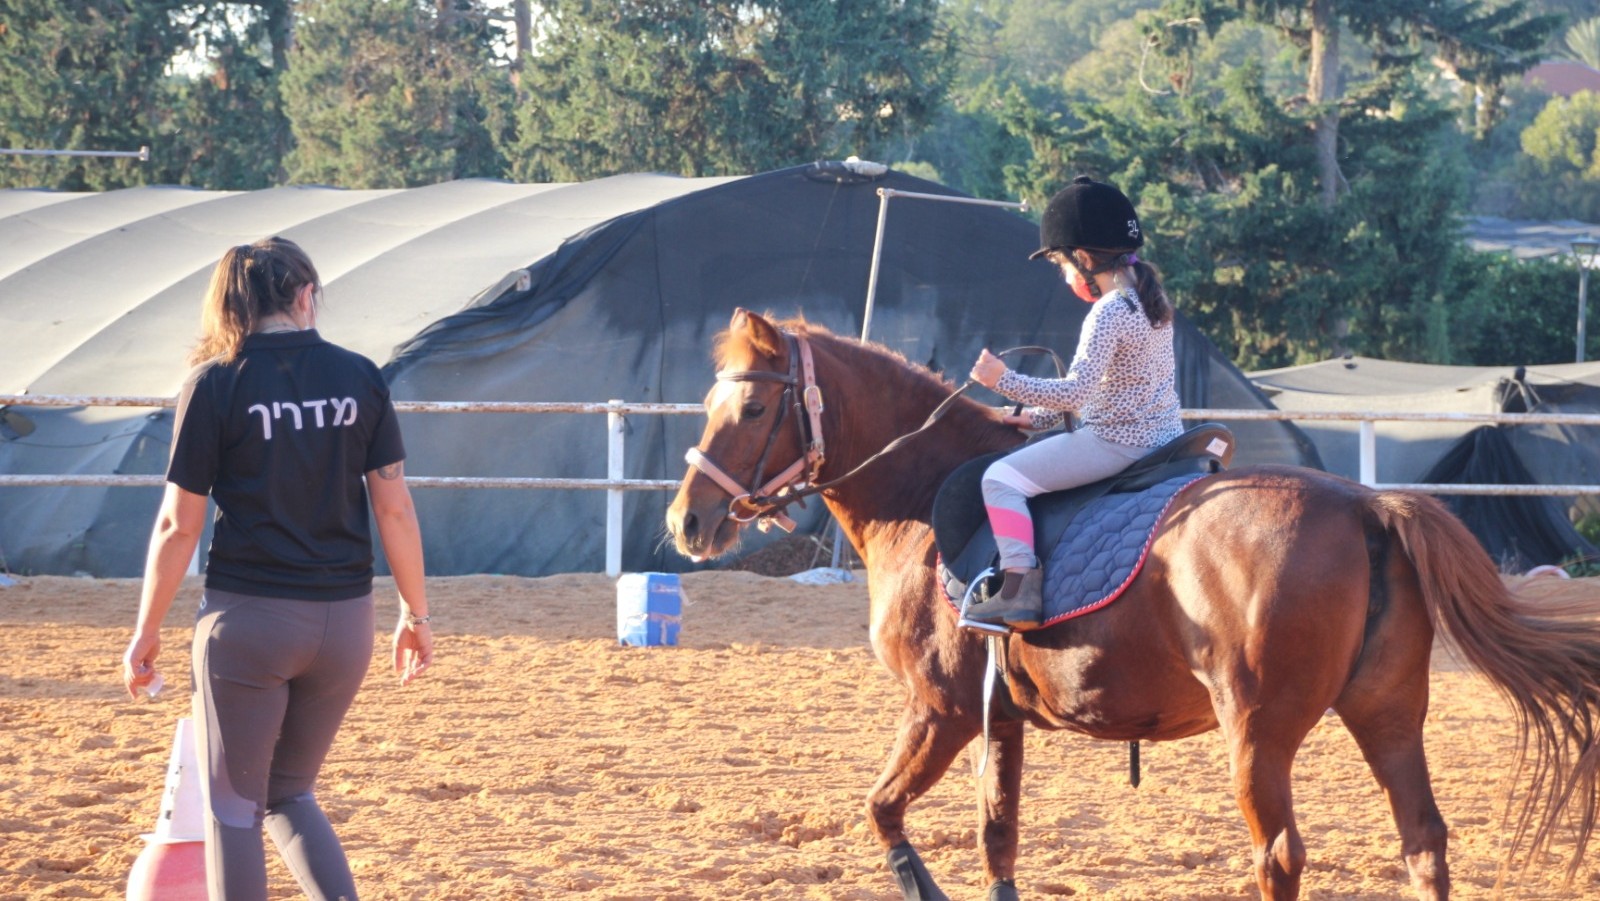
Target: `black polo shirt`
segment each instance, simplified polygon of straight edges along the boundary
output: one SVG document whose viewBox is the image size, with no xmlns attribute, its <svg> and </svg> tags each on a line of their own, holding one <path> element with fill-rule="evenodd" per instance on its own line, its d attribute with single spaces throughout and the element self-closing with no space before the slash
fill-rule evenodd
<svg viewBox="0 0 1600 901">
<path fill-rule="evenodd" d="M 372 591 L 373 562 L 364 473 L 404 460 L 404 450 L 388 388 L 378 368 L 367 358 L 329 343 L 314 330 L 249 336 L 232 363 L 208 362 L 195 367 L 186 379 L 179 399 L 167 480 L 194 494 L 211 494 L 218 509 L 206 572 L 205 586 L 249 595 L 331 601 L 359 597 Z"/>
</svg>

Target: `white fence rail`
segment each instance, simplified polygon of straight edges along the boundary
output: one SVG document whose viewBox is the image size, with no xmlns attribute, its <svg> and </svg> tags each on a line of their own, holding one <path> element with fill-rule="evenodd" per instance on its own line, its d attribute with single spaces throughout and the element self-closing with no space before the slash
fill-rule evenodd
<svg viewBox="0 0 1600 901">
<path fill-rule="evenodd" d="M 677 487 L 677 480 L 623 479 L 625 455 L 623 419 L 628 414 L 680 415 L 704 412 L 697 404 L 630 403 L 614 400 L 604 403 L 580 402 L 450 402 L 394 401 L 397 413 L 607 413 L 608 446 L 606 479 L 406 476 L 408 486 L 419 488 L 528 489 L 602 489 L 606 491 L 606 574 L 613 577 L 621 574 L 623 492 L 629 490 L 670 490 Z M 146 396 L 0 395 L 0 406 L 76 407 L 93 406 L 165 408 L 176 407 L 176 398 Z M 0 475 L 0 488 L 62 486 L 143 487 L 164 485 L 163 475 Z"/>
<path fill-rule="evenodd" d="M 614 400 L 604 403 L 582 402 L 454 402 L 394 401 L 398 413 L 606 413 L 608 434 L 607 479 L 406 476 L 408 485 L 419 488 L 492 489 L 601 489 L 607 492 L 606 574 L 615 577 L 621 573 L 623 492 L 631 490 L 673 490 L 679 485 L 676 480 L 623 479 L 625 455 L 624 420 L 627 415 L 690 415 L 704 412 L 699 404 L 633 403 Z M 1269 420 L 1359 422 L 1359 481 L 1376 488 L 1401 488 L 1436 494 L 1516 496 L 1565 496 L 1600 495 L 1600 485 L 1483 485 L 1380 483 L 1376 481 L 1376 425 L 1377 421 L 1491 423 L 1511 425 L 1579 425 L 1600 427 L 1600 414 L 1372 412 L 1199 409 L 1182 411 L 1185 419 L 1227 422 Z M 165 483 L 162 475 L 0 475 L 0 488 L 75 486 L 114 487 L 159 487 Z M 167 408 L 176 406 L 176 398 L 138 396 L 0 395 L 0 406 L 73 407 L 93 406 Z"/>
</svg>

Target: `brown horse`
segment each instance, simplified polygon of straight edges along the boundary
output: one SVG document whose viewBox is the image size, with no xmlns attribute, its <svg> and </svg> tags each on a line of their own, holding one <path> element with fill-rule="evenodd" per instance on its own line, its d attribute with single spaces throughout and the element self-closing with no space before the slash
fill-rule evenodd
<svg viewBox="0 0 1600 901">
<path fill-rule="evenodd" d="M 1221 727 L 1230 751 L 1233 790 L 1252 837 L 1255 876 L 1263 899 L 1295 899 L 1307 857 L 1291 804 L 1291 764 L 1304 738 L 1330 707 L 1341 716 L 1389 801 L 1415 894 L 1424 900 L 1448 897 L 1447 829 L 1433 795 L 1422 743 L 1431 650 L 1436 628 L 1455 652 L 1493 681 L 1516 708 L 1523 748 L 1514 766 L 1522 784 L 1509 853 L 1547 849 L 1558 821 L 1577 833 L 1572 877 L 1595 824 L 1600 746 L 1600 625 L 1571 611 L 1535 611 L 1508 593 L 1492 561 L 1448 508 L 1423 494 L 1375 490 L 1320 472 L 1290 467 L 1246 467 L 1206 477 L 1179 495 L 1167 513 L 1140 574 L 1119 600 L 1096 613 L 1004 639 L 1003 663 L 1012 713 L 996 714 L 983 747 L 985 640 L 960 628 L 936 581 L 930 508 L 941 480 L 962 462 L 1023 440 L 992 411 L 963 397 L 928 429 L 879 459 L 872 457 L 899 436 L 914 432 L 951 391 L 949 384 L 887 350 L 836 336 L 799 320 L 777 323 L 740 309 L 717 345 L 718 382 L 706 399 L 707 427 L 666 519 L 680 553 L 710 558 L 734 548 L 743 524 L 773 510 L 782 488 L 762 480 L 791 463 L 782 484 L 826 482 L 866 466 L 821 494 L 868 570 L 871 643 L 879 659 L 909 690 L 889 763 L 868 796 L 866 813 L 907 899 L 944 898 L 906 838 L 905 810 L 940 779 L 964 747 L 989 761 L 981 778 L 979 852 L 992 899 L 1013 899 L 1024 724 L 1122 741 L 1178 739 Z M 810 372 L 826 404 L 799 402 Z"/>
</svg>

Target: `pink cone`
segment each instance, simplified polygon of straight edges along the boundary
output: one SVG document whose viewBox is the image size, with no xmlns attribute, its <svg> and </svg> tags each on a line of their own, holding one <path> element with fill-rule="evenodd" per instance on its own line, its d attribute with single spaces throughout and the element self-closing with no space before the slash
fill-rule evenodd
<svg viewBox="0 0 1600 901">
<path fill-rule="evenodd" d="M 203 841 L 161 841 L 145 835 L 146 844 L 130 870 L 127 888 L 127 901 L 208 901 L 207 893 L 204 846 Z"/>
</svg>

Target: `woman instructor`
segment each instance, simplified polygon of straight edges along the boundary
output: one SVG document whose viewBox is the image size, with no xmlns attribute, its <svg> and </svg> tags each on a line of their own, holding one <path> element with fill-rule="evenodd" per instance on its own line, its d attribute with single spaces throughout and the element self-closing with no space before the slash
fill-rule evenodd
<svg viewBox="0 0 1600 901">
<path fill-rule="evenodd" d="M 133 696 L 156 681 L 161 627 L 202 533 L 208 494 L 217 504 L 216 521 L 192 645 L 193 702 L 204 811 L 208 889 L 213 901 L 264 901 L 267 895 L 263 824 L 309 898 L 354 900 L 357 896 L 345 852 L 313 794 L 314 782 L 369 666 L 374 643 L 373 556 L 367 516 L 368 497 L 400 599 L 400 616 L 393 638 L 393 666 L 405 685 L 429 667 L 432 649 L 419 525 L 403 474 L 404 448 L 385 381 L 372 361 L 327 342 L 315 331 L 321 282 L 307 254 L 290 240 L 276 237 L 230 249 L 217 264 L 203 302 L 201 339 L 179 398 L 164 498 L 151 536 L 136 627 L 123 658 L 124 681 Z"/>
</svg>

